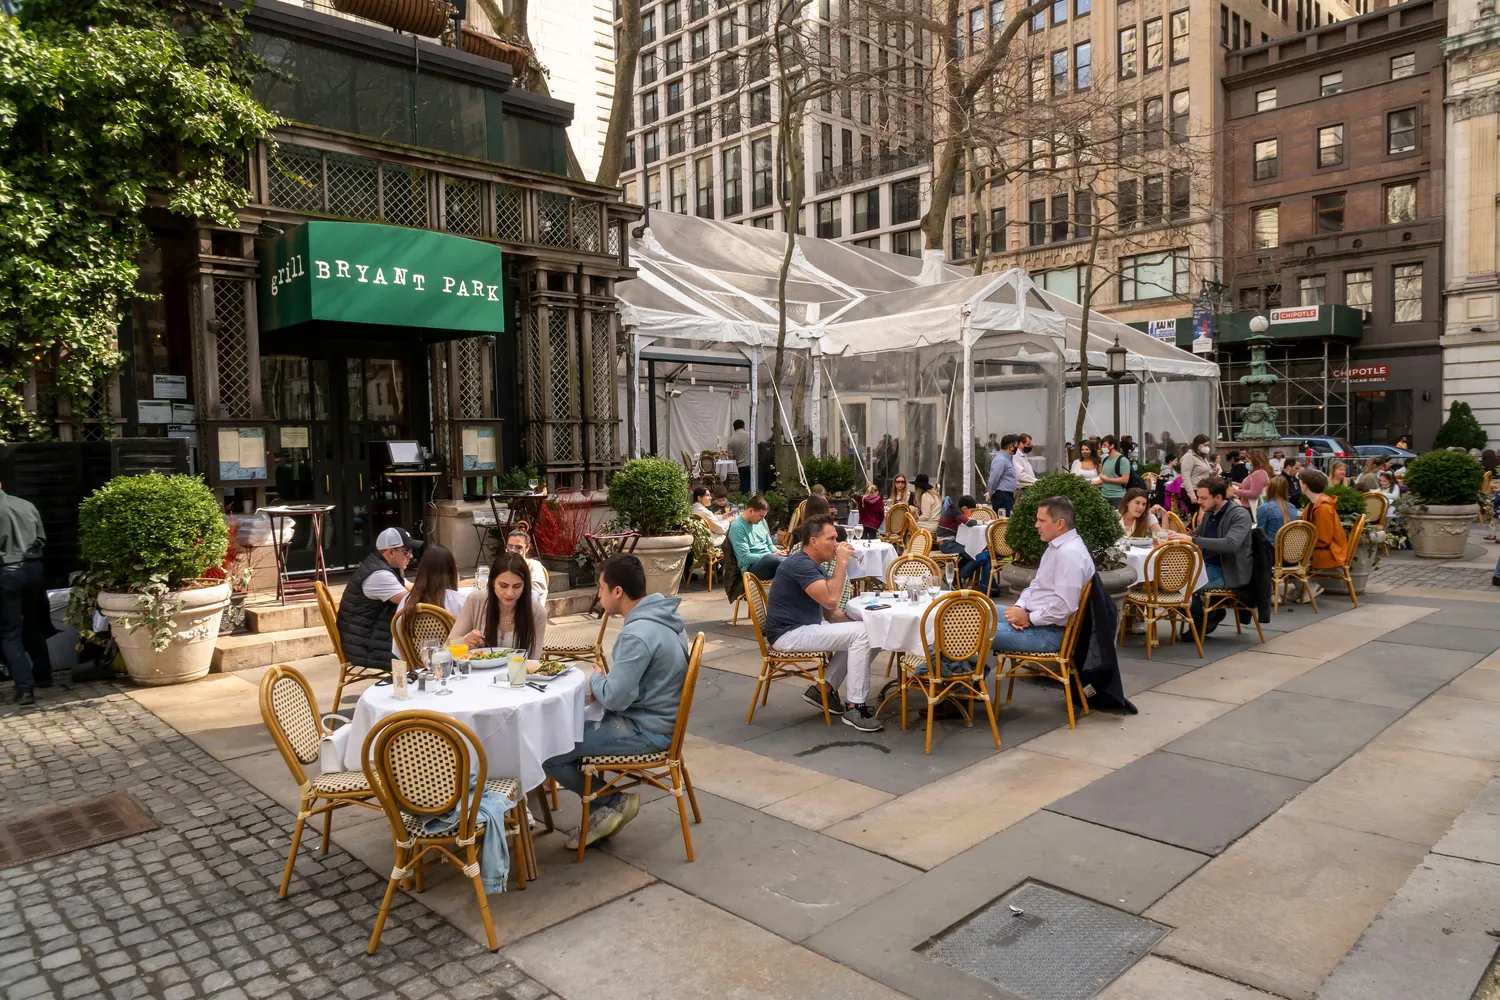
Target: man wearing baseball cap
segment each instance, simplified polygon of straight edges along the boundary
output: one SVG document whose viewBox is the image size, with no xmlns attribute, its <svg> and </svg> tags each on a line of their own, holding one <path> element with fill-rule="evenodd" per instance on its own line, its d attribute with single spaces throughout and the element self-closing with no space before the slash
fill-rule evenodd
<svg viewBox="0 0 1500 1000">
<path fill-rule="evenodd" d="M 390 527 L 381 531 L 376 540 L 376 548 L 360 564 L 345 590 L 339 606 L 337 624 L 344 653 L 350 664 L 389 671 L 392 663 L 392 646 L 391 621 L 409 588 L 402 575 L 420 542 L 413 539 L 404 528 Z"/>
</svg>

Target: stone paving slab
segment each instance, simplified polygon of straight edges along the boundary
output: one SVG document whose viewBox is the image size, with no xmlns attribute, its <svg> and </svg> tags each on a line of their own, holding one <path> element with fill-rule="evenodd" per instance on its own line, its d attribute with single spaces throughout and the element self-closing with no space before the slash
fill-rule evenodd
<svg viewBox="0 0 1500 1000">
<path fill-rule="evenodd" d="M 916 876 L 914 869 L 700 790 L 698 797 L 704 823 L 690 823 L 696 860 L 687 862 L 675 800 L 667 797 L 642 807 L 637 818 L 607 842 L 607 852 L 655 877 L 791 941 L 800 941 Z"/>
<path fill-rule="evenodd" d="M 1152 752 L 1176 738 L 1231 710 L 1233 706 L 1220 702 L 1194 698 L 1186 698 L 1154 691 L 1147 691 L 1133 697 L 1132 702 L 1138 710 L 1137 715 L 1116 715 L 1094 712 L 1078 720 L 1077 729 L 1058 728 L 1024 744 L 1026 750 L 1095 764 L 1109 768 L 1120 768 Z"/>
<path fill-rule="evenodd" d="M 1146 957 L 1098 995 L 1099 1000 L 1275 1000 L 1271 995 L 1152 955 Z"/>
<path fill-rule="evenodd" d="M 730 671 L 706 668 L 700 671 L 688 728 L 691 734 L 725 745 L 739 745 L 786 728 L 804 724 L 816 716 L 819 726 L 823 725 L 821 712 L 801 701 L 801 691 L 789 685 L 774 684 L 767 705 L 756 708 L 753 722 L 747 725 L 746 717 L 756 685 L 755 680 Z M 839 722 L 835 718 L 833 726 L 846 729 Z"/>
<path fill-rule="evenodd" d="M 1496 654 L 1492 654 L 1473 668 L 1466 672 L 1440 691 L 1442 695 L 1489 702 L 1500 702 L 1500 658 Z"/>
<path fill-rule="evenodd" d="M 1406 711 L 1471 667 L 1482 657 L 1481 653 L 1445 648 L 1381 641 L 1370 643 L 1356 651 L 1330 661 L 1279 686 L 1279 690 L 1386 707 Z M 1391 635 L 1405 636 L 1405 628 Z"/>
<path fill-rule="evenodd" d="M 1469 1000 L 1496 953 L 1495 929 L 1500 926 L 1500 866 L 1429 854 L 1385 906 L 1317 993 L 1320 1000 Z"/>
<path fill-rule="evenodd" d="M 1050 811 L 1206 854 L 1217 854 L 1308 786 L 1302 781 L 1241 767 L 1157 751 L 1051 804 Z"/>
<path fill-rule="evenodd" d="M 1492 761 L 1500 761 L 1500 704 L 1436 694 L 1419 705 L 1378 737 L 1379 742 L 1396 744 Z"/>
<path fill-rule="evenodd" d="M 771 758 L 737 747 L 720 744 L 690 735 L 684 742 L 683 755 L 696 788 L 757 809 L 837 780 L 825 773 Z"/>
<path fill-rule="evenodd" d="M 1269 653 L 1254 650 L 1242 652 L 1212 665 L 1199 668 L 1162 684 L 1158 690 L 1163 693 L 1218 701 L 1233 704 L 1243 704 L 1314 668 L 1321 661 L 1315 658 Z"/>
<path fill-rule="evenodd" d="M 813 830 L 821 830 L 862 813 L 892 799 L 891 793 L 842 779 L 833 779 L 827 783 L 770 804 L 762 810 L 768 814 Z"/>
<path fill-rule="evenodd" d="M 1500 778 L 1490 779 L 1432 848 L 1433 853 L 1500 865 Z"/>
<path fill-rule="evenodd" d="M 1320 778 L 1371 740 L 1402 714 L 1397 710 L 1273 690 L 1165 746 L 1164 750 L 1309 781 Z"/>
<path fill-rule="evenodd" d="M 1120 667 L 1122 683 L 1127 697 L 1133 698 L 1143 691 L 1151 690 L 1197 668 L 1190 664 L 1159 659 L 1148 660 L 1126 655 L 1121 651 L 1117 658 Z"/>
<path fill-rule="evenodd" d="M 1406 626 L 1380 637 L 1378 641 L 1401 643 L 1407 645 L 1434 649 L 1465 650 L 1488 654 L 1500 648 L 1500 630 L 1428 624 L 1424 622 Z"/>
</svg>

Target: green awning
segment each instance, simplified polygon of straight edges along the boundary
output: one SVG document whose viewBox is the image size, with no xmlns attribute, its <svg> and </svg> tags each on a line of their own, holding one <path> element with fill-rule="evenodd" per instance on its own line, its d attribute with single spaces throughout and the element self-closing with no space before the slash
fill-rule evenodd
<svg viewBox="0 0 1500 1000">
<path fill-rule="evenodd" d="M 456 334 L 495 334 L 505 331 L 501 250 L 496 246 L 450 234 L 378 224 L 310 221 L 261 245 L 260 330 L 267 332 L 313 321 L 330 321 L 451 331 Z"/>
</svg>

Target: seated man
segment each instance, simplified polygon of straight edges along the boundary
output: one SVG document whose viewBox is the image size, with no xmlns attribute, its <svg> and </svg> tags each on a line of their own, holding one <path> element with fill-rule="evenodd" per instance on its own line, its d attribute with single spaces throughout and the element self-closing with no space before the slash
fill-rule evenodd
<svg viewBox="0 0 1500 1000">
<path fill-rule="evenodd" d="M 732 522 L 727 530 L 727 535 L 733 550 L 738 572 L 750 572 L 762 580 L 770 580 L 775 577 L 785 554 L 777 548 L 764 522 L 769 510 L 769 504 L 762 496 L 756 495 L 749 499 L 740 515 Z"/>
<path fill-rule="evenodd" d="M 988 552 L 981 553 L 980 557 L 971 557 L 957 539 L 956 533 L 959 526 L 976 526 L 980 523 L 972 519 L 976 502 L 973 496 L 965 494 L 961 496 L 956 507 L 951 500 L 945 500 L 938 522 L 935 539 L 941 552 L 957 556 L 957 570 L 960 579 L 968 577 L 982 561 L 980 590 L 987 586 Z"/>
<path fill-rule="evenodd" d="M 1056 496 L 1042 501 L 1038 506 L 1035 523 L 1039 535 L 1046 544 L 1034 579 L 1011 606 L 1003 608 L 992 647 L 998 652 L 1054 653 L 1060 651 L 1068 619 L 1079 607 L 1083 587 L 1094 576 L 1095 567 L 1089 551 L 1074 527 L 1074 506 L 1066 497 Z"/>
<path fill-rule="evenodd" d="M 711 490 L 707 487 L 700 485 L 692 490 L 692 505 L 691 512 L 704 517 L 712 539 L 716 545 L 723 542 L 729 522 L 709 507 L 713 498 Z"/>
<path fill-rule="evenodd" d="M 838 542 L 835 520 L 826 514 L 806 522 L 804 546 L 782 563 L 770 588 L 764 634 L 774 649 L 785 652 L 835 650 L 827 673 L 829 710 L 840 714 L 845 724 L 864 732 L 879 731 L 882 727 L 865 704 L 869 691 L 871 651 L 864 625 L 838 610 L 843 596 L 853 545 Z M 818 685 L 812 685 L 804 692 L 803 699 L 821 710 L 823 703 Z M 846 703 L 838 703 L 837 688 L 847 675 Z M 830 561 L 835 565 L 831 579 L 819 565 Z"/>
<path fill-rule="evenodd" d="M 1325 492 L 1328 486 L 1328 477 L 1318 469 L 1304 468 L 1297 473 L 1305 496 L 1310 500 L 1303 516 L 1316 527 L 1316 540 L 1311 565 L 1314 570 L 1330 570 L 1343 566 L 1347 556 L 1347 537 L 1338 514 L 1336 499 Z"/>
<path fill-rule="evenodd" d="M 387 671 L 391 670 L 393 643 L 390 623 L 409 588 L 402 574 L 411 561 L 414 549 L 420 546 L 403 528 L 392 527 L 383 530 L 376 539 L 376 549 L 363 560 L 346 586 L 338 607 L 337 626 L 341 645 L 348 662 L 357 666 Z"/>
<path fill-rule="evenodd" d="M 646 593 L 645 571 L 638 557 L 630 554 L 616 554 L 600 564 L 598 600 L 608 614 L 624 618 L 624 627 L 615 640 L 608 673 L 590 673 L 585 699 L 600 702 L 605 710 L 602 721 L 584 724 L 584 736 L 571 752 L 547 760 L 543 771 L 565 788 L 582 796 L 585 781 L 579 758 L 594 756 L 651 754 L 668 750 L 675 727 L 690 646 L 679 610 L 680 598 Z M 639 795 L 632 792 L 604 794 L 592 801 L 588 831 L 581 831 L 568 841 L 568 849 L 577 850 L 580 835 L 588 845 L 614 834 L 639 812 Z"/>
<path fill-rule="evenodd" d="M 1248 508 L 1229 501 L 1230 484 L 1222 477 L 1210 477 L 1197 486 L 1196 499 L 1203 516 L 1194 534 L 1168 533 L 1169 540 L 1192 542 L 1203 552 L 1208 589 L 1240 588 L 1249 584 L 1253 569 L 1252 540 L 1253 519 Z M 1206 634 L 1211 633 L 1228 613 L 1222 608 L 1204 620 L 1202 595 L 1193 597 L 1191 612 Z"/>
</svg>

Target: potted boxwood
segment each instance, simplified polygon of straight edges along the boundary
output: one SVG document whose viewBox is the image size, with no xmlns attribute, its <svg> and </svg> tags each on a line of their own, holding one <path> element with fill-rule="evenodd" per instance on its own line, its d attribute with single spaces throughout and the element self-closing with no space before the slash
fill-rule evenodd
<svg viewBox="0 0 1500 1000">
<path fill-rule="evenodd" d="M 228 547 L 228 532 L 216 496 L 202 480 L 192 476 L 151 474 L 143 476 L 118 476 L 93 493 L 79 507 L 78 555 L 88 568 L 73 575 L 68 617 L 85 638 L 91 633 L 95 605 L 111 623 L 111 630 L 132 680 L 144 685 L 163 685 L 196 679 L 208 673 L 224 609 L 229 603 L 232 584 L 222 579 L 205 579 L 206 572 L 222 564 Z"/>
<path fill-rule="evenodd" d="M 1379 564 L 1379 544 L 1386 539 L 1382 525 L 1367 522 L 1350 568 L 1350 574 L 1356 594 L 1364 594 L 1369 576 Z M 1336 510 L 1346 534 L 1351 531 L 1359 516 L 1367 513 L 1367 506 L 1362 493 L 1350 487 L 1341 485 L 1329 485 L 1324 492 L 1336 499 Z M 1330 577 L 1319 577 L 1321 584 L 1337 594 L 1345 589 L 1342 579 Z"/>
<path fill-rule="evenodd" d="M 1462 451 L 1430 451 L 1407 464 L 1403 483 L 1410 493 L 1398 502 L 1397 509 L 1404 517 L 1412 549 L 1419 558 L 1454 559 L 1462 557 L 1471 525 L 1478 516 L 1478 493 L 1483 477 L 1483 466 Z"/>
<path fill-rule="evenodd" d="M 629 461 L 609 480 L 608 500 L 616 515 L 618 527 L 640 533 L 635 553 L 645 568 L 648 593 L 677 594 L 689 553 L 693 551 L 697 537 L 693 527 L 688 479 L 682 466 L 668 458 L 648 457 Z"/>
<path fill-rule="evenodd" d="M 1054 471 L 1038 478 L 1015 503 L 1006 532 L 1006 541 L 1015 558 L 1001 570 L 1001 581 L 1013 595 L 1017 595 L 1033 580 L 1045 546 L 1035 528 L 1036 511 L 1042 501 L 1054 496 L 1065 496 L 1074 504 L 1075 527 L 1093 557 L 1097 570 L 1111 597 L 1119 602 L 1134 581 L 1134 572 L 1126 562 L 1119 544 L 1123 534 L 1118 515 L 1099 490 L 1080 477 L 1065 471 Z"/>
</svg>

